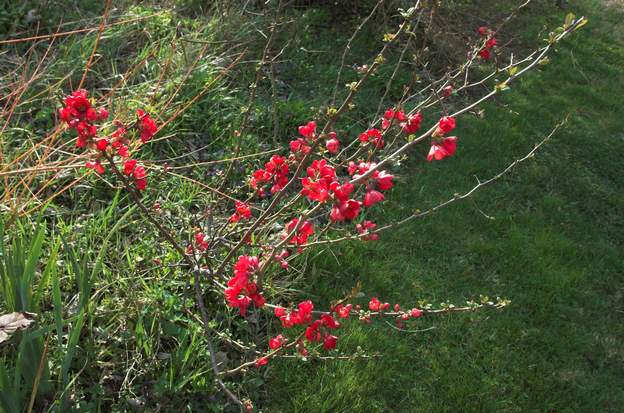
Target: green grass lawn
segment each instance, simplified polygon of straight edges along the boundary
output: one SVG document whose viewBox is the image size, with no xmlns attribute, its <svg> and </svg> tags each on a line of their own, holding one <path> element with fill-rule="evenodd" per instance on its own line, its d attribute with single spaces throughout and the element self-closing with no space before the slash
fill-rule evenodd
<svg viewBox="0 0 624 413">
<path fill-rule="evenodd" d="M 375 217 L 388 222 L 418 208 L 423 210 L 475 184 L 474 176 L 488 178 L 525 153 L 567 115 L 570 121 L 533 160 L 470 199 L 384 236 L 380 242 L 346 246 L 322 253 L 314 261 L 315 274 L 309 284 L 312 291 L 322 298 L 350 290 L 360 280 L 367 295 L 410 305 L 423 298 L 434 304 L 448 299 L 457 304 L 482 294 L 511 298 L 513 304 L 503 311 L 424 318 L 414 328 L 436 327 L 428 332 L 400 333 L 383 324 L 369 327 L 354 326 L 355 332 L 338 345 L 346 353 L 359 346 L 384 355 L 373 361 L 308 363 L 279 361 L 268 368 L 266 392 L 271 412 L 618 412 L 624 405 L 624 324 L 624 207 L 622 155 L 624 151 L 624 51 L 622 9 L 601 10 L 601 2 L 575 2 L 571 10 L 590 16 L 588 28 L 560 47 L 551 62 L 501 96 L 497 103 L 484 106 L 486 120 L 462 118 L 457 131 L 461 143 L 455 158 L 431 165 L 425 164 L 422 153 L 414 157 L 391 196 L 393 202 Z M 554 13 L 543 21 L 559 21 L 564 13 Z"/>
</svg>

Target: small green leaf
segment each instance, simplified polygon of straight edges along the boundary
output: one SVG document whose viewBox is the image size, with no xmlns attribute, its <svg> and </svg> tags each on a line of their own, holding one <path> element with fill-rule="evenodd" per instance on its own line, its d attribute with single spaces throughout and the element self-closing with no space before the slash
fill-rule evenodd
<svg viewBox="0 0 624 413">
<path fill-rule="evenodd" d="M 570 27 L 574 21 L 575 19 L 575 15 L 572 13 L 568 13 L 565 18 L 564 23 L 564 29 L 566 29 Z"/>
</svg>

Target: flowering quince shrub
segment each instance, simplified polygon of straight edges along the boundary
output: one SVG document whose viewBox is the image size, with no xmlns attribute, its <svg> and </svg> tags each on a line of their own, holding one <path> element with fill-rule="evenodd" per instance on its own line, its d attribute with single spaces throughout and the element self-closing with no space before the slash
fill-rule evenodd
<svg viewBox="0 0 624 413">
<path fill-rule="evenodd" d="M 273 358 L 285 356 L 305 358 L 335 354 L 351 323 L 372 324 L 376 319 L 392 320 L 396 329 L 402 330 L 426 316 L 455 311 L 470 311 L 485 307 L 499 308 L 509 304 L 505 299 L 469 301 L 463 307 L 445 303 L 436 308 L 425 303 L 391 304 L 373 296 L 359 302 L 354 296 L 326 298 L 335 300 L 329 308 L 321 308 L 308 298 L 292 303 L 276 294 L 271 281 L 278 275 L 286 277 L 301 255 L 311 248 L 347 241 L 374 242 L 382 240 L 382 233 L 428 213 L 417 212 L 397 222 L 378 222 L 380 205 L 392 201 L 397 181 L 394 161 L 413 150 L 429 162 L 448 162 L 461 153 L 458 136 L 448 136 L 458 128 L 461 115 L 503 90 L 500 84 L 484 96 L 454 112 L 449 111 L 453 97 L 480 82 L 468 82 L 468 69 L 477 62 L 490 60 L 497 45 L 495 31 L 481 26 L 466 65 L 430 85 L 431 95 L 420 96 L 418 101 L 403 99 L 374 117 L 368 125 L 355 131 L 352 126 L 338 127 L 338 119 L 347 111 L 359 87 L 383 62 L 384 50 L 407 29 L 404 23 L 396 33 L 385 37 L 386 45 L 372 64 L 361 67 L 361 81 L 349 85 L 349 92 L 341 106 L 329 109 L 325 118 L 302 121 L 290 143 L 257 164 L 248 164 L 243 186 L 225 175 L 221 186 L 227 193 L 214 190 L 224 200 L 213 224 L 194 229 L 184 236 L 167 228 L 158 216 L 161 206 L 145 207 L 143 191 L 148 189 L 149 162 L 139 160 L 140 149 L 159 132 L 158 125 L 145 109 L 121 111 L 112 122 L 106 107 L 96 107 L 84 89 L 68 94 L 58 116 L 75 139 L 75 147 L 89 159 L 84 165 L 101 176 L 110 172 L 128 191 L 147 219 L 178 254 L 192 272 L 197 303 L 211 346 L 213 337 L 202 284 L 217 292 L 223 312 L 244 320 L 261 310 L 270 313 L 278 332 L 266 335 L 266 345 L 241 355 L 240 366 L 221 372 L 213 358 L 213 371 L 219 377 L 269 365 Z M 572 23 L 548 44 L 524 60 L 515 60 L 505 67 L 494 69 L 494 73 L 505 71 L 510 74 L 502 84 L 506 87 L 517 77 L 535 66 L 560 39 L 575 29 L 578 22 Z M 468 196 L 483 185 L 481 181 L 473 190 L 433 208 L 429 212 Z M 242 404 L 223 386 L 229 397 Z M 242 194 L 245 198 L 237 199 L 229 194 Z M 471 137 L 462 135 L 462 141 Z"/>
</svg>

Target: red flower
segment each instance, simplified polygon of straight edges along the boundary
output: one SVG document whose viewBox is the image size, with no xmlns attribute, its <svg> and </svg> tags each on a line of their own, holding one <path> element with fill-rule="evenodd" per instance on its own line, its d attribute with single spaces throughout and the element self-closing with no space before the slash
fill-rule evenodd
<svg viewBox="0 0 624 413">
<path fill-rule="evenodd" d="M 258 358 L 255 362 L 255 367 L 257 367 L 258 368 L 268 364 L 268 358 L 266 357 L 260 357 L 262 358 Z"/>
<path fill-rule="evenodd" d="M 322 313 L 320 320 L 322 325 L 330 329 L 338 329 L 341 325 L 333 318 L 331 314 L 324 313 L 323 315 Z"/>
<path fill-rule="evenodd" d="M 439 124 L 437 129 L 442 132 L 441 133 L 441 134 L 445 134 L 451 132 L 456 126 L 456 122 L 454 118 L 449 116 L 445 116 L 440 119 Z"/>
<path fill-rule="evenodd" d="M 104 108 L 101 108 L 97 110 L 97 120 L 104 120 L 108 118 L 109 114 L 108 110 Z"/>
<path fill-rule="evenodd" d="M 137 109 L 137 115 L 139 119 L 138 126 L 140 133 L 140 140 L 144 143 L 148 142 L 154 135 L 157 131 L 157 126 L 154 120 L 147 114 L 141 109 Z"/>
<path fill-rule="evenodd" d="M 446 97 L 448 97 L 452 95 L 453 89 L 452 85 L 449 85 L 444 88 L 443 89 L 443 95 Z"/>
<path fill-rule="evenodd" d="M 303 245 L 307 243 L 308 237 L 314 233 L 314 229 L 312 224 L 306 220 L 299 227 L 296 232 L 288 242 L 295 245 Z M 282 234 L 282 239 L 286 239 L 295 229 L 299 221 L 298 218 L 293 218 L 286 226 L 285 230 Z"/>
<path fill-rule="evenodd" d="M 330 191 L 333 192 L 334 196 L 337 200 L 344 201 L 348 200 L 349 196 L 354 189 L 354 185 L 348 182 L 341 185 L 338 181 L 333 181 L 330 185 Z"/>
<path fill-rule="evenodd" d="M 102 151 L 102 152 L 106 150 L 108 146 L 109 142 L 110 141 L 106 138 L 102 138 L 98 140 L 97 141 L 96 146 L 98 150 Z"/>
<path fill-rule="evenodd" d="M 441 143 L 433 142 L 427 158 L 428 161 L 436 160 L 440 160 L 448 156 L 452 156 L 455 152 L 457 147 L 457 137 L 451 136 L 442 139 Z"/>
<path fill-rule="evenodd" d="M 299 133 L 304 137 L 309 139 L 313 139 L 315 137 L 316 127 L 317 127 L 316 122 L 312 121 L 310 121 L 305 125 L 299 126 L 298 129 Z"/>
<path fill-rule="evenodd" d="M 374 205 L 379 202 L 383 201 L 385 197 L 382 193 L 375 190 L 370 190 L 366 192 L 364 199 L 363 205 L 366 207 L 370 207 Z"/>
<path fill-rule="evenodd" d="M 321 339 L 321 334 L 319 330 L 319 328 L 321 323 L 318 319 L 316 321 L 307 327 L 305 331 L 305 336 L 308 342 L 319 342 Z"/>
<path fill-rule="evenodd" d="M 296 140 L 292 140 L 290 143 L 290 148 L 291 152 L 295 153 L 300 152 L 303 154 L 306 154 L 310 152 L 312 148 L 311 147 L 303 138 L 297 138 Z"/>
<path fill-rule="evenodd" d="M 479 55 L 482 59 L 487 61 L 488 60 L 491 58 L 491 51 L 485 48 L 479 51 Z"/>
<path fill-rule="evenodd" d="M 418 318 L 422 316 L 422 311 L 416 308 L 413 308 L 410 313 L 410 315 L 414 318 Z"/>
<path fill-rule="evenodd" d="M 279 318 L 285 315 L 286 315 L 286 309 L 278 306 L 274 308 L 274 315 Z"/>
<path fill-rule="evenodd" d="M 250 180 L 250 186 L 257 191 L 260 195 L 264 195 L 264 190 L 261 186 L 273 180 L 273 185 L 271 188 L 271 193 L 279 192 L 288 182 L 289 167 L 284 157 L 277 155 L 271 157 L 270 161 L 265 164 L 265 169 L 261 169 L 254 172 Z"/>
<path fill-rule="evenodd" d="M 372 297 L 369 303 L 369 309 L 372 311 L 379 311 L 380 309 L 381 303 L 376 297 Z"/>
<path fill-rule="evenodd" d="M 378 226 L 370 220 L 366 220 L 360 224 L 356 224 L 356 229 L 361 236 L 361 239 L 366 241 L 371 240 L 378 240 L 380 236 L 376 233 L 368 234 L 369 232 L 374 230 Z"/>
<path fill-rule="evenodd" d="M 279 334 L 279 335 L 269 340 L 269 348 L 273 350 L 275 350 L 281 347 L 285 341 L 283 335 Z"/>
<path fill-rule="evenodd" d="M 328 152 L 332 154 L 336 154 L 338 151 L 340 146 L 340 142 L 335 138 L 333 138 L 326 141 L 326 148 Z"/>
<path fill-rule="evenodd" d="M 495 38 L 491 38 L 487 40 L 485 46 L 488 49 L 490 49 L 497 45 L 497 39 Z"/>
<path fill-rule="evenodd" d="M 236 200 L 235 203 L 235 213 L 230 216 L 229 222 L 232 223 L 237 222 L 241 220 L 251 218 L 251 210 L 249 205 L 243 202 Z"/>
<path fill-rule="evenodd" d="M 147 184 L 147 180 L 143 178 L 144 179 L 137 179 L 135 180 L 135 184 L 138 190 L 141 191 L 146 189 Z"/>
<path fill-rule="evenodd" d="M 350 314 L 352 308 L 352 304 L 348 304 L 343 306 L 344 305 L 340 304 L 334 309 L 340 318 L 347 318 L 351 315 Z"/>
<path fill-rule="evenodd" d="M 200 252 L 203 252 L 209 247 L 208 236 L 202 232 L 197 232 L 194 236 L 195 243 L 197 248 Z"/>
<path fill-rule="evenodd" d="M 133 159 L 129 159 L 124 162 L 124 165 L 123 172 L 126 176 L 130 176 L 133 172 L 135 167 L 136 167 L 137 161 Z"/>
<path fill-rule="evenodd" d="M 378 189 L 383 191 L 391 189 L 393 186 L 393 175 L 390 174 L 385 171 L 382 171 L 375 175 L 376 174 L 372 175 L 375 177 L 377 184 Z"/>
<path fill-rule="evenodd" d="M 336 348 L 338 338 L 334 335 L 326 334 L 324 337 L 323 342 L 323 346 L 325 350 L 331 350 Z"/>
<path fill-rule="evenodd" d="M 248 306 L 253 302 L 256 307 L 262 307 L 265 303 L 265 299 L 258 290 L 255 282 L 250 281 L 250 277 L 257 269 L 259 265 L 259 261 L 257 257 L 253 256 L 240 256 L 234 267 L 234 276 L 228 282 L 225 291 L 225 296 L 228 306 L 238 308 L 241 316 L 245 317 Z"/>
<path fill-rule="evenodd" d="M 366 143 L 370 142 L 377 148 L 383 148 L 385 144 L 381 131 L 377 129 L 373 128 L 366 131 L 359 135 L 359 139 L 361 143 Z"/>
<path fill-rule="evenodd" d="M 382 120 L 382 129 L 386 129 L 391 126 L 393 118 L 401 122 L 405 120 L 405 115 L 403 111 L 398 110 L 396 111 L 392 109 L 387 109 L 384 114 L 384 118 Z"/>
<path fill-rule="evenodd" d="M 478 28 L 478 32 L 481 36 L 485 36 L 489 35 L 490 31 L 488 27 L 484 26 L 482 26 Z"/>
<path fill-rule="evenodd" d="M 105 170 L 103 166 L 99 161 L 87 161 L 85 165 L 86 168 L 93 169 L 99 174 L 101 174 L 105 173 Z"/>
<path fill-rule="evenodd" d="M 134 178 L 138 180 L 145 179 L 146 175 L 146 173 L 144 167 L 140 165 L 139 165 L 135 167 L 133 173 Z"/>
<path fill-rule="evenodd" d="M 400 125 L 404 133 L 408 134 L 412 134 L 416 132 L 420 127 L 422 120 L 422 116 L 420 112 L 415 114 L 408 117 L 406 122 L 402 122 Z"/>
<path fill-rule="evenodd" d="M 360 209 L 362 203 L 352 199 L 348 199 L 350 200 L 340 202 L 338 205 L 334 205 L 331 211 L 330 215 L 330 219 L 334 222 L 350 221 L 354 219 L 359 213 Z"/>
</svg>

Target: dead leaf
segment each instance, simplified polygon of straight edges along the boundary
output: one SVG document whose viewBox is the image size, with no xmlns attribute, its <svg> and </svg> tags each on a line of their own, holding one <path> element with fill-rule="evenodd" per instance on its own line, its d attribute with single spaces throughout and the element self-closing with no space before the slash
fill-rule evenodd
<svg viewBox="0 0 624 413">
<path fill-rule="evenodd" d="M 0 316 L 0 343 L 4 342 L 9 338 L 11 334 L 18 330 L 23 330 L 29 327 L 35 320 L 36 314 L 27 312 L 14 312 Z"/>
</svg>

